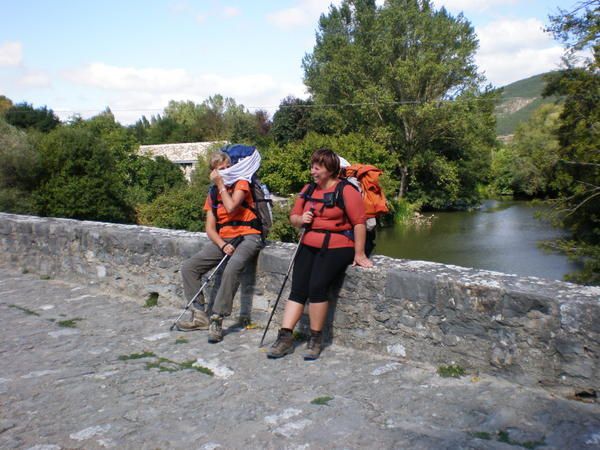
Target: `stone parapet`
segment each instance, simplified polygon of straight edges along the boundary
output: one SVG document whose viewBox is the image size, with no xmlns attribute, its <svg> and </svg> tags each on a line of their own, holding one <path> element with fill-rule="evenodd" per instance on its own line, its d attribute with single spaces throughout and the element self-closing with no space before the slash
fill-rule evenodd
<svg viewBox="0 0 600 450">
<path fill-rule="evenodd" d="M 600 288 L 420 261 L 401 260 L 375 256 L 376 267 L 368 270 L 351 267 L 332 293 L 335 300 L 329 334 L 336 343 L 436 365 L 457 364 L 470 370 L 494 374 L 526 385 L 542 385 L 568 395 L 584 393 L 594 398 L 600 390 Z M 182 261 L 200 249 L 208 241 L 205 234 L 137 226 L 4 214 L 0 213 L 0 262 L 45 276 L 70 279 L 127 295 L 142 302 L 152 293 L 159 294 L 159 303 L 181 306 L 183 302 L 179 270 Z M 242 285 L 241 298 L 236 301 L 237 308 L 248 308 L 251 301 L 254 322 L 264 322 L 283 281 L 294 248 L 292 244 L 270 243 L 261 253 L 255 266 L 249 268 Z"/>
</svg>

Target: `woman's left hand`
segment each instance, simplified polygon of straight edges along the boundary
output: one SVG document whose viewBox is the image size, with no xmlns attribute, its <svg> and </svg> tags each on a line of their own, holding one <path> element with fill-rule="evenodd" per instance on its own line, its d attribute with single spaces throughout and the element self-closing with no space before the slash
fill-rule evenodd
<svg viewBox="0 0 600 450">
<path fill-rule="evenodd" d="M 213 169 L 210 174 L 210 180 L 214 183 L 218 185 L 220 180 L 222 179 L 218 169 Z"/>
<path fill-rule="evenodd" d="M 361 267 L 365 268 L 369 268 L 373 267 L 373 263 L 364 253 L 362 254 L 355 254 L 354 260 L 352 265 Z"/>
</svg>

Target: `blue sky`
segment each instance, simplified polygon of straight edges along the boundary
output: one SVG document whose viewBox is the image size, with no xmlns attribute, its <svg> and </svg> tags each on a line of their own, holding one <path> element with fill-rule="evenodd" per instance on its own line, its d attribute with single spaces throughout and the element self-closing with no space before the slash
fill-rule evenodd
<svg viewBox="0 0 600 450">
<path fill-rule="evenodd" d="M 125 124 L 133 123 L 144 114 L 148 117 L 160 113 L 170 100 L 191 100 L 198 103 L 217 93 L 231 97 L 251 110 L 262 108 L 272 114 L 283 98 L 289 95 L 305 97 L 301 62 L 304 55 L 312 51 L 319 16 L 328 10 L 331 0 L 145 0 L 105 0 L 98 2 L 79 0 L 0 0 L 3 25 L 0 29 L 0 92 L 15 102 L 27 101 L 37 107 L 46 105 L 64 119 L 76 113 L 88 117 L 110 107 L 118 120 Z M 474 26 L 480 41 L 476 62 L 491 84 L 499 86 L 559 67 L 562 47 L 542 30 L 548 22 L 548 15 L 556 13 L 558 8 L 571 9 L 577 2 L 568 0 L 436 0 L 436 7 L 444 6 L 453 14 L 463 13 Z"/>
</svg>

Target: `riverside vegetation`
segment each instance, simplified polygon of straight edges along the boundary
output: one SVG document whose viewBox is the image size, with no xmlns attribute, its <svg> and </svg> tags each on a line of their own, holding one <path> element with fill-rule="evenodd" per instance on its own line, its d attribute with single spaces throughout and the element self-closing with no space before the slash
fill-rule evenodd
<svg viewBox="0 0 600 450">
<path fill-rule="evenodd" d="M 561 11 L 551 18 L 550 32 L 565 45 L 565 69 L 546 75 L 545 95 L 561 100 L 540 105 L 517 129 L 511 142 L 501 143 L 496 137 L 496 111 L 502 90 L 489 87 L 473 61 L 478 44 L 472 25 L 463 15 L 452 16 L 444 9 L 437 9 L 428 1 L 391 1 L 380 7 L 372 0 L 344 0 L 319 18 L 316 45 L 303 59 L 304 80 L 310 94 L 309 99 L 285 98 L 271 119 L 265 111 L 251 112 L 232 98 L 215 95 L 198 104 L 191 101 L 170 101 L 161 114 L 125 127 L 116 121 L 109 108 L 88 120 L 75 116 L 62 123 L 48 106 L 37 108 L 27 103 L 13 104 L 9 98 L 0 95 L 0 210 L 7 212 L 146 225 L 195 231 L 204 229 L 203 203 L 208 189 L 207 162 L 201 157 L 190 184 L 175 165 L 163 158 L 152 159 L 136 154 L 140 144 L 210 141 L 242 142 L 260 147 L 263 159 L 260 176 L 274 192 L 286 198 L 299 191 L 308 178 L 307 161 L 314 148 L 329 147 L 347 159 L 375 165 L 384 170 L 382 183 L 391 200 L 391 214 L 382 224 L 411 221 L 419 212 L 473 208 L 488 196 L 499 195 L 541 199 L 552 204 L 552 221 L 570 232 L 570 238 L 547 244 L 582 262 L 584 269 L 568 278 L 579 283 L 600 284 L 600 154 L 597 149 L 599 113 L 598 47 L 595 40 L 598 0 L 584 2 L 576 11 Z M 287 222 L 287 206 L 277 206 L 271 239 L 294 241 L 298 234 Z M 576 66 L 572 58 L 575 50 L 592 48 L 592 58 Z"/>
</svg>

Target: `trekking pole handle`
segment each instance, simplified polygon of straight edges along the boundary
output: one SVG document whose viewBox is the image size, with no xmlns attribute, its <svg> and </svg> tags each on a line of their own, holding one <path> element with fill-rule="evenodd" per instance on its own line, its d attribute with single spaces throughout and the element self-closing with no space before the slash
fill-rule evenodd
<svg viewBox="0 0 600 450">
<path fill-rule="evenodd" d="M 311 223 L 303 223 L 301 227 L 302 229 L 307 230 L 312 225 L 312 221 Z M 308 210 L 313 214 L 313 221 L 314 219 L 314 215 L 315 209 L 316 208 L 312 207 Z M 300 240 L 301 242 L 301 237 Z"/>
</svg>

